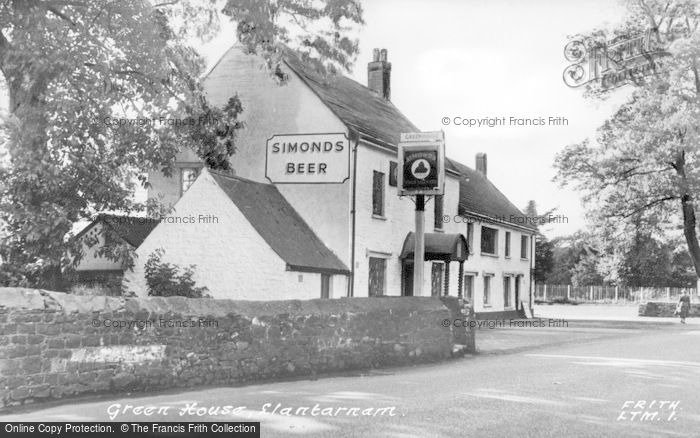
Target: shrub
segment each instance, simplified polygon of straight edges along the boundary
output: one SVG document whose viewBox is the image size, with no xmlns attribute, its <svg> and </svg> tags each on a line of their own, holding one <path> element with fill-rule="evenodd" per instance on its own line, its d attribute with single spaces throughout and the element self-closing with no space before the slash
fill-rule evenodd
<svg viewBox="0 0 700 438">
<path fill-rule="evenodd" d="M 552 305 L 553 304 L 563 304 L 578 305 L 579 303 L 566 297 L 556 297 L 551 300 Z"/>
<path fill-rule="evenodd" d="M 193 278 L 195 265 L 184 268 L 178 266 L 161 260 L 164 250 L 160 248 L 150 254 L 145 266 L 145 276 L 148 288 L 148 295 L 165 297 L 172 296 L 181 296 L 191 298 L 205 298 L 209 297 L 207 287 L 197 287 Z"/>
</svg>

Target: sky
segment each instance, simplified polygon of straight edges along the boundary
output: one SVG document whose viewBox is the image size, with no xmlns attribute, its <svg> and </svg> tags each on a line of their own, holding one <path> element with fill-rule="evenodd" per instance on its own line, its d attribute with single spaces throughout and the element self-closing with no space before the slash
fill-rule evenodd
<svg viewBox="0 0 700 438">
<path fill-rule="evenodd" d="M 562 72 L 570 64 L 564 59 L 563 50 L 571 35 L 598 27 L 612 26 L 623 18 L 624 8 L 614 0 L 530 0 L 526 2 L 513 0 L 367 0 L 363 2 L 365 24 L 359 34 L 360 52 L 352 72 L 347 75 L 365 85 L 367 80 L 366 65 L 371 60 L 373 48 L 386 48 L 392 65 L 391 101 L 422 131 L 445 130 L 447 156 L 474 168 L 475 153 L 487 153 L 489 179 L 518 207 L 523 209 L 529 200 L 535 200 L 540 212 L 555 208 L 569 223 L 551 223 L 542 229 L 549 238 L 569 234 L 584 227 L 583 210 L 579 195 L 552 182 L 554 156 L 566 146 L 594 136 L 596 129 L 626 97 L 628 90 L 621 89 L 606 102 L 584 99 L 581 90 L 567 87 L 562 80 Z M 567 126 L 511 126 L 477 127 L 455 126 L 454 117 L 480 119 L 491 117 L 539 118 L 560 117 L 568 119 Z M 210 63 L 215 62 L 231 44 L 230 27 L 224 26 L 220 37 L 200 48 Z M 444 116 L 450 119 L 449 126 L 442 123 Z"/>
<path fill-rule="evenodd" d="M 386 48 L 392 65 L 391 100 L 422 131 L 445 130 L 447 156 L 472 167 L 477 151 L 488 154 L 488 178 L 518 207 L 523 209 L 529 200 L 535 200 L 540 212 L 554 208 L 569 222 L 549 224 L 542 229 L 548 237 L 570 234 L 584 227 L 583 210 L 579 195 L 552 182 L 554 157 L 565 146 L 595 135 L 595 131 L 625 98 L 626 92 L 623 88 L 605 103 L 585 99 L 580 89 L 567 88 L 562 79 L 562 72 L 568 64 L 563 55 L 563 49 L 570 35 L 597 27 L 613 25 L 622 19 L 624 9 L 614 0 L 402 0 L 365 0 L 363 4 L 365 23 L 359 34 L 360 52 L 350 77 L 365 85 L 367 80 L 366 65 L 371 60 L 373 48 Z M 455 126 L 454 117 L 462 119 L 496 117 L 536 118 L 563 117 L 569 120 L 567 126 L 510 126 L 478 127 Z M 211 67 L 235 41 L 232 24 L 224 24 L 218 38 L 198 47 Z M 443 125 L 442 118 L 449 118 L 450 125 Z"/>
</svg>

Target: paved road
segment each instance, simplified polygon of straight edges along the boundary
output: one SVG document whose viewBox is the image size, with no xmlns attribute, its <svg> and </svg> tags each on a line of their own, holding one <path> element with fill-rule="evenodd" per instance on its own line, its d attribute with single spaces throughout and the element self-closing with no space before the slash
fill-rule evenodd
<svg viewBox="0 0 700 438">
<path fill-rule="evenodd" d="M 484 353 L 445 363 L 408 368 L 384 370 L 364 375 L 322 378 L 318 380 L 275 383 L 234 388 L 215 388 L 195 391 L 128 398 L 102 399 L 22 411 L 0 417 L 0 421 L 107 421 L 110 410 L 120 406 L 155 406 L 167 409 L 167 415 L 137 416 L 132 410 L 113 412 L 115 421 L 262 421 L 262 436 L 375 437 L 590 437 L 700 437 L 700 325 L 667 324 L 620 326 L 583 323 L 566 328 L 543 328 L 487 330 L 480 334 Z M 242 407 L 237 415 L 178 415 L 188 403 L 196 403 L 196 408 L 223 406 Z M 297 415 L 284 415 L 286 408 L 309 407 Z M 350 408 L 361 408 L 351 413 L 375 413 L 363 416 L 346 415 Z M 277 413 L 261 413 L 262 407 L 271 412 L 278 403 Z M 321 415 L 313 416 L 311 410 L 316 404 Z M 395 407 L 382 413 L 377 408 Z"/>
</svg>

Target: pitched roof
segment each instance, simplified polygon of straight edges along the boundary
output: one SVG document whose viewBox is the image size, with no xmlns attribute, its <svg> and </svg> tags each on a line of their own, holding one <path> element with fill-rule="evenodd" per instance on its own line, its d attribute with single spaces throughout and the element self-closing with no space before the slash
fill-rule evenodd
<svg viewBox="0 0 700 438">
<path fill-rule="evenodd" d="M 349 270 L 331 250 L 326 247 L 292 206 L 286 200 L 274 185 L 255 182 L 245 179 L 216 172 L 209 170 L 212 177 L 243 214 L 258 233 L 277 254 L 286 262 L 290 269 L 300 271 L 348 274 Z"/>
<path fill-rule="evenodd" d="M 135 248 L 141 245 L 141 244 L 151 232 L 158 224 L 159 220 L 141 217 L 106 214 L 100 214 L 91 224 L 86 227 L 79 233 L 75 237 L 76 240 L 82 236 L 96 224 L 101 222 L 111 229 L 121 238 Z"/>
<path fill-rule="evenodd" d="M 453 160 L 448 159 L 463 177 L 459 180 L 460 190 L 458 213 L 465 216 L 470 215 L 516 227 L 524 228 L 531 231 L 537 231 L 536 227 L 524 220 L 525 216 L 510 200 L 497 189 L 495 185 L 480 172 Z"/>
<path fill-rule="evenodd" d="M 306 65 L 290 51 L 285 51 L 285 62 L 317 95 L 326 106 L 347 126 L 356 130 L 360 133 L 395 150 L 402 132 L 416 132 L 421 131 L 397 109 L 391 101 L 383 98 L 367 87 L 342 75 L 323 77 Z M 479 172 L 453 160 L 446 159 L 446 168 L 460 174 L 460 197 L 459 210 L 460 214 L 470 212 L 490 218 L 505 218 L 509 221 L 511 215 L 518 217 L 524 216 L 490 181 Z M 535 231 L 535 227 L 528 224 L 509 223 L 509 225 L 522 227 Z M 470 179 L 468 184 L 464 178 Z"/>
<path fill-rule="evenodd" d="M 347 127 L 355 130 L 362 136 L 391 149 L 396 150 L 402 132 L 417 132 L 421 131 L 389 100 L 385 99 L 367 87 L 347 77 L 340 75 L 324 77 L 307 65 L 290 49 L 281 47 L 286 65 L 301 78 L 318 97 Z M 511 215 L 523 218 L 524 214 L 508 200 L 490 181 L 477 171 L 453 160 L 446 159 L 446 169 L 460 175 L 460 192 L 459 213 L 471 213 L 495 220 L 498 216 L 509 219 Z M 534 225 L 507 223 L 506 225 L 519 226 L 536 232 Z M 470 179 L 468 184 L 464 178 Z"/>
<path fill-rule="evenodd" d="M 390 100 L 385 99 L 375 92 L 363 85 L 351 79 L 341 75 L 324 77 L 304 64 L 301 60 L 290 51 L 285 50 L 285 62 L 318 96 L 345 125 L 374 140 L 388 147 L 395 148 L 402 132 L 415 132 L 420 130 L 398 110 Z"/>
</svg>

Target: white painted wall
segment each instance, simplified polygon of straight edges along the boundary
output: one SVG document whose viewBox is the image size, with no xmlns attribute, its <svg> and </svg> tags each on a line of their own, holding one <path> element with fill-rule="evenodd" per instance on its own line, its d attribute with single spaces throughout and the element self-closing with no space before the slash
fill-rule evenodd
<svg viewBox="0 0 700 438">
<path fill-rule="evenodd" d="M 173 216 L 186 217 L 210 214 L 219 218 L 218 223 L 201 223 L 185 224 L 161 223 L 151 233 L 137 250 L 137 259 L 133 271 L 125 273 L 126 287 L 142 296 L 147 294 L 144 272 L 144 265 L 149 255 L 159 247 L 167 249 L 161 260 L 183 266 L 196 265 L 194 277 L 198 286 L 207 286 L 212 297 L 245 300 L 311 299 L 320 297 L 320 274 L 286 271 L 286 264 L 261 237 L 234 204 L 219 187 L 208 172 L 204 172 L 177 203 Z M 334 286 L 340 280 L 334 279 Z"/>
<path fill-rule="evenodd" d="M 491 223 L 475 221 L 473 243 L 470 256 L 465 265 L 465 272 L 476 274 L 474 282 L 474 304 L 476 312 L 500 311 L 504 310 L 504 300 L 503 280 L 504 274 L 522 274 L 523 276 L 520 281 L 520 292 L 521 300 L 527 303 L 530 290 L 530 266 L 533 247 L 528 248 L 528 258 L 523 260 L 520 256 L 521 235 L 529 235 L 529 244 L 534 245 L 533 236 L 520 230 Z M 498 248 L 496 256 L 481 254 L 481 240 L 482 226 L 498 229 Z M 491 306 L 484 306 L 484 274 L 493 274 L 491 282 Z M 505 231 L 511 231 L 511 247 L 510 258 L 505 258 Z M 511 306 L 505 310 L 515 310 L 514 291 L 514 280 L 511 280 Z M 465 221 L 474 219 L 463 218 Z"/>
<path fill-rule="evenodd" d="M 121 270 L 122 267 L 120 262 L 110 260 L 106 258 L 96 256 L 99 249 L 105 245 L 105 234 L 103 231 L 104 224 L 100 222 L 96 224 L 80 238 L 82 242 L 83 257 L 75 270 L 82 271 L 107 270 Z M 96 239 L 97 243 L 92 246 L 88 246 L 86 241 Z M 92 225 L 91 223 L 88 227 Z"/>
<path fill-rule="evenodd" d="M 415 205 L 410 198 L 398 198 L 397 188 L 389 186 L 389 175 L 390 161 L 397 161 L 397 154 L 361 143 L 358 149 L 356 203 L 357 211 L 356 228 L 357 250 L 356 254 L 354 292 L 354 296 L 367 296 L 369 281 L 369 256 L 387 257 L 386 288 L 386 295 L 396 296 L 401 295 L 401 275 L 402 265 L 399 257 L 407 234 L 415 229 Z M 372 184 L 374 171 L 385 173 L 385 210 L 384 219 L 372 216 Z M 457 213 L 459 190 L 459 182 L 454 176 L 446 175 L 445 181 L 444 214 L 454 217 Z M 425 214 L 425 232 L 434 232 L 434 201 L 426 201 Z M 429 296 L 431 292 L 431 261 L 424 264 L 424 276 L 423 295 Z M 466 225 L 451 221 L 443 224 L 443 233 L 465 233 Z M 450 289 L 452 294 L 456 296 L 458 273 L 458 262 L 452 262 L 450 268 Z"/>
<path fill-rule="evenodd" d="M 212 105 L 222 106 L 237 93 L 241 99 L 244 110 L 241 118 L 246 127 L 238 132 L 236 140 L 237 151 L 232 158 L 232 164 L 238 176 L 256 181 L 269 183 L 265 176 L 266 141 L 275 134 L 321 133 L 347 133 L 347 128 L 291 70 L 285 69 L 290 76 L 286 85 L 278 86 L 264 68 L 261 58 L 243 53 L 241 47 L 233 46 L 204 80 L 205 90 Z M 350 181 L 340 184 L 278 184 L 277 188 L 328 248 L 335 253 L 346 266 L 350 265 L 349 205 Z M 168 201 L 179 194 L 179 176 L 167 179 L 154 172 L 149 178 L 154 187 L 149 196 L 163 193 Z M 197 159 L 189 152 L 184 152 L 178 159 L 187 162 Z M 339 286 L 334 289 L 339 294 Z"/>
<path fill-rule="evenodd" d="M 237 175 L 265 183 L 265 154 L 266 140 L 276 134 L 347 132 L 347 128 L 293 72 L 289 71 L 290 79 L 285 86 L 277 86 L 256 57 L 243 54 L 239 47 L 233 47 L 222 59 L 205 80 L 205 87 L 212 103 L 223 106 L 231 95 L 239 93 L 244 109 L 242 119 L 246 125 L 237 137 L 237 151 L 232 160 Z M 398 199 L 395 187 L 389 187 L 389 161 L 397 161 L 396 154 L 360 143 L 358 153 L 356 240 L 354 296 L 368 296 L 369 255 L 387 257 L 386 295 L 401 295 L 401 265 L 399 257 L 406 234 L 414 229 L 414 204 L 410 199 Z M 278 189 L 326 245 L 350 268 L 351 240 L 351 181 L 337 185 L 277 185 Z M 520 231 L 512 230 L 512 258 L 503 257 L 504 227 L 499 225 L 499 256 L 495 258 L 480 255 L 480 226 L 476 225 L 474 239 L 474 253 L 464 265 L 465 272 L 476 272 L 474 291 L 476 311 L 503 311 L 503 273 L 522 273 L 521 296 L 526 298 L 529 291 L 529 260 L 519 260 Z M 374 169 L 385 173 L 385 219 L 372 218 L 372 173 Z M 444 213 L 452 219 L 457 215 L 459 185 L 457 177 L 447 175 Z M 250 260 L 243 260 L 239 275 L 254 280 L 269 277 L 275 281 L 284 277 L 276 270 L 265 271 Z M 179 177 L 170 179 L 157 175 L 150 175 L 154 188 L 151 194 L 161 192 L 171 199 L 179 194 Z M 191 248 L 208 247 L 208 252 L 217 252 L 222 257 L 201 256 L 215 265 L 225 259 L 226 252 L 220 242 L 212 241 L 210 246 L 190 240 Z M 190 201 L 177 208 L 210 211 L 218 203 L 202 192 L 198 201 Z M 491 287 L 492 307 L 483 307 L 483 272 L 495 274 Z M 346 296 L 346 282 L 344 276 L 333 276 L 332 297 Z M 444 232 L 467 234 L 466 218 L 461 222 L 450 221 L 443 226 Z M 452 262 L 450 269 L 450 295 L 457 295 L 458 263 Z M 425 262 L 423 294 L 429 296 L 431 288 L 431 262 Z M 427 232 L 432 232 L 434 204 L 430 200 L 426 205 L 425 223 Z M 251 243 L 238 241 L 250 230 L 256 235 L 244 237 L 254 240 L 257 234 L 245 224 L 238 232 L 236 247 L 246 248 Z M 299 285 L 293 274 L 286 291 L 279 298 L 292 298 Z M 298 287 L 312 298 L 318 297 L 321 288 L 313 285 L 309 288 Z M 214 267 L 203 278 L 215 278 L 223 274 Z M 191 153 L 184 152 L 180 159 L 184 164 L 193 161 Z M 220 268 L 226 272 L 231 266 L 225 265 Z M 189 192 L 182 199 L 190 199 Z M 234 236 L 225 237 L 233 242 Z"/>
</svg>

